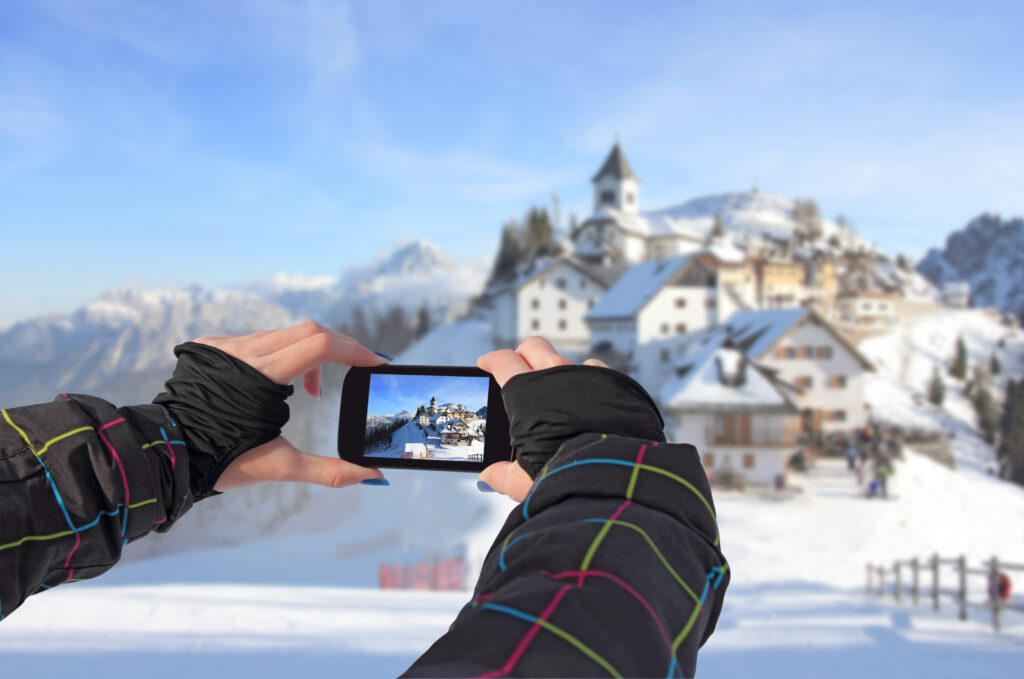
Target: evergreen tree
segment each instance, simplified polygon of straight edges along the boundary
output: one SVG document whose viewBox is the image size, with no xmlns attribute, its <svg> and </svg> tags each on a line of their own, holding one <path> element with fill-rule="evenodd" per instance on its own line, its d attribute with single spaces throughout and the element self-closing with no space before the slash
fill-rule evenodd
<svg viewBox="0 0 1024 679">
<path fill-rule="evenodd" d="M 823 234 L 822 222 L 819 209 L 816 202 L 812 199 L 801 200 L 797 198 L 794 202 L 791 214 L 793 220 L 797 226 L 797 231 L 801 237 L 810 242 L 817 241 Z"/>
<path fill-rule="evenodd" d="M 995 444 L 1000 422 L 1000 415 L 998 406 L 988 386 L 979 386 L 972 401 L 975 408 L 978 425 L 986 443 Z"/>
<path fill-rule="evenodd" d="M 945 393 L 945 386 L 938 368 L 934 368 L 932 377 L 928 385 L 927 390 L 928 400 L 936 406 L 941 407 L 944 401 Z"/>
<path fill-rule="evenodd" d="M 717 212 L 713 218 L 713 224 L 710 235 L 714 239 L 721 239 L 724 235 L 724 226 L 721 212 Z"/>
<path fill-rule="evenodd" d="M 958 337 L 956 345 L 955 354 L 952 365 L 950 369 L 950 374 L 957 379 L 963 379 L 967 376 L 968 364 L 966 347 L 962 337 Z"/>
<path fill-rule="evenodd" d="M 998 375 L 1001 371 L 1001 364 L 995 351 L 993 351 L 990 360 L 990 373 L 993 375 Z"/>
<path fill-rule="evenodd" d="M 365 346 L 373 346 L 373 341 L 374 337 L 371 336 L 371 332 L 367 323 L 365 312 L 361 306 L 357 305 L 353 308 L 349 335 L 360 342 Z"/>
<path fill-rule="evenodd" d="M 521 243 L 521 235 L 519 225 L 513 220 L 509 220 L 502 229 L 499 250 L 494 262 L 488 283 L 492 283 L 512 274 L 518 265 L 524 258 L 525 253 Z"/>
<path fill-rule="evenodd" d="M 528 257 L 530 259 L 549 254 L 553 246 L 553 230 L 547 210 L 533 207 L 529 210 L 525 218 L 525 227 L 524 232 Z"/>
<path fill-rule="evenodd" d="M 1007 383 L 1000 428 L 1000 443 L 997 451 L 997 455 L 1006 477 L 1011 479 L 1020 484 L 1024 484 L 1024 379 L 1015 381 L 1010 379 Z"/>
<path fill-rule="evenodd" d="M 432 322 L 429 310 L 425 302 L 421 306 L 417 314 L 417 317 L 414 328 L 414 335 L 417 340 L 422 337 L 432 328 Z"/>
</svg>

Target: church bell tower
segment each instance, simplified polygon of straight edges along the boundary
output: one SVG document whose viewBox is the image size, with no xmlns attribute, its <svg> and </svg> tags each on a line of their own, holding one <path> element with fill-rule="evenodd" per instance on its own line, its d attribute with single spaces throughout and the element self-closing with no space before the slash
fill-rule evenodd
<svg viewBox="0 0 1024 679">
<path fill-rule="evenodd" d="M 639 181 L 633 173 L 627 160 L 617 141 L 597 174 L 591 179 L 594 186 L 594 208 L 595 212 L 604 207 L 610 207 L 627 214 L 637 214 L 639 210 Z"/>
</svg>

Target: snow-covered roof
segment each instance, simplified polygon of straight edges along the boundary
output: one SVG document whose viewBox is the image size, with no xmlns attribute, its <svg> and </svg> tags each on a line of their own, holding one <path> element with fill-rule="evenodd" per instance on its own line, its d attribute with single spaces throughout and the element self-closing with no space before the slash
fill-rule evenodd
<svg viewBox="0 0 1024 679">
<path fill-rule="evenodd" d="M 739 349 L 752 360 L 760 360 L 785 335 L 797 324 L 807 318 L 811 319 L 834 337 L 859 362 L 868 370 L 874 369 L 871 363 L 847 338 L 813 310 L 802 307 L 786 307 L 788 308 L 740 310 L 732 314 L 724 323 L 691 334 L 685 346 L 690 348 L 714 344 L 720 345 L 726 342 Z"/>
<path fill-rule="evenodd" d="M 785 394 L 781 385 L 744 356 L 739 350 L 714 343 L 709 343 L 693 352 L 677 367 L 675 375 L 664 384 L 659 392 L 661 404 L 667 408 L 690 410 L 775 410 L 783 412 L 796 412 L 796 408 Z"/>
<path fill-rule="evenodd" d="M 568 256 L 558 256 L 556 257 L 544 257 L 520 264 L 512 274 L 497 281 L 487 288 L 485 295 L 492 296 L 506 292 L 514 292 L 529 282 L 562 264 L 568 265 L 591 279 L 602 287 L 606 287 L 610 285 L 618 271 L 602 267 L 592 266 Z"/>
<path fill-rule="evenodd" d="M 677 273 L 686 265 L 691 256 L 687 254 L 661 260 L 649 260 L 638 263 L 626 271 L 586 315 L 585 319 L 614 318 L 631 317 L 646 305 L 649 300 Z"/>
</svg>

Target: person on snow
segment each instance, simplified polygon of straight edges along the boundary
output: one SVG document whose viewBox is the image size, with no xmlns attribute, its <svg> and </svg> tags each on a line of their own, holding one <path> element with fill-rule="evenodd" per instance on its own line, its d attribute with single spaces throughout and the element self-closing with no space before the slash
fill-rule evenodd
<svg viewBox="0 0 1024 679">
<path fill-rule="evenodd" d="M 722 553 L 712 496 L 694 446 L 665 443 L 662 415 L 638 383 L 592 359 L 576 366 L 540 337 L 531 337 L 515 349 L 486 353 L 477 363 L 498 381 L 509 418 L 514 460 L 493 464 L 480 474 L 480 489 L 497 491 L 520 503 L 510 514 L 486 558 L 472 597 L 448 630 L 403 676 L 694 676 L 698 651 L 715 628 L 731 573 Z M 175 347 L 178 364 L 164 391 L 150 404 L 120 408 L 93 396 L 61 394 L 54 402 L 0 410 L 0 621 L 39 591 L 102 574 L 115 564 L 127 542 L 171 529 L 195 502 L 232 489 L 269 481 L 299 481 L 338 488 L 358 483 L 387 485 L 380 471 L 299 451 L 281 435 L 296 377 L 310 396 L 319 395 L 323 361 L 360 366 L 379 365 L 381 357 L 354 340 L 311 322 L 250 335 L 201 338 Z"/>
</svg>

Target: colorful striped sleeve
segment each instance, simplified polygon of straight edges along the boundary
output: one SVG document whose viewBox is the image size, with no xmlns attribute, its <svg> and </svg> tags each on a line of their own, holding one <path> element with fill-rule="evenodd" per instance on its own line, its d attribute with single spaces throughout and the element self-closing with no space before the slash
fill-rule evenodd
<svg viewBox="0 0 1024 679">
<path fill-rule="evenodd" d="M 163 407 L 151 405 L 118 408 L 96 397 L 64 394 L 52 403 L 0 410 L 0 621 L 32 594 L 69 582 L 87 579 L 107 571 L 119 558 L 124 545 L 153 531 L 164 531 L 191 507 L 188 460 L 181 430 Z"/>
<path fill-rule="evenodd" d="M 711 492 L 694 447 L 626 437 L 586 434 L 567 441 L 541 471 L 528 498 L 513 511 L 485 561 L 472 601 L 464 608 L 448 632 L 409 669 L 406 676 L 536 676 L 689 677 L 695 673 L 697 653 L 715 627 L 730 574 L 722 552 Z"/>
</svg>

